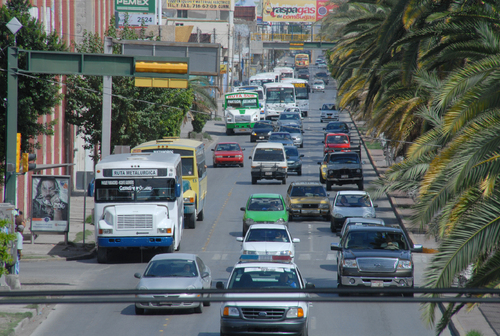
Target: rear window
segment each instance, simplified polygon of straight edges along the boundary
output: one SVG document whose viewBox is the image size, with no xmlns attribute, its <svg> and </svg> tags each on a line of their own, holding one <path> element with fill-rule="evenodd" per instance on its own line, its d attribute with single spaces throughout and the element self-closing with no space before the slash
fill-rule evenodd
<svg viewBox="0 0 500 336">
<path fill-rule="evenodd" d="M 256 161 L 284 161 L 284 154 L 282 149 L 278 148 L 259 148 L 255 150 L 255 152 L 253 160 Z"/>
</svg>

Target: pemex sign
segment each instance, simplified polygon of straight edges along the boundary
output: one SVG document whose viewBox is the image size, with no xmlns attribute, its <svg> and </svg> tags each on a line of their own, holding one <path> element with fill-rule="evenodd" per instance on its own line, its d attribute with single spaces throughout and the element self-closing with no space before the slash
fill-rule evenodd
<svg viewBox="0 0 500 336">
<path fill-rule="evenodd" d="M 119 12 L 142 13 L 155 13 L 156 0 L 115 0 L 115 10 Z"/>
</svg>

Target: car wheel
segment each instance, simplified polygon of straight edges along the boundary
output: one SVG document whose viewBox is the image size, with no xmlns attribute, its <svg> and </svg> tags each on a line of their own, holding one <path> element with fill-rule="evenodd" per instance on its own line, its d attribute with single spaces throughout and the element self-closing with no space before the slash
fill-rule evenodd
<svg viewBox="0 0 500 336">
<path fill-rule="evenodd" d="M 301 143 L 300 146 L 300 148 L 303 148 L 303 143 Z"/>
<path fill-rule="evenodd" d="M 320 169 L 319 177 L 320 183 L 324 184 L 325 182 L 325 181 L 322 175 L 321 171 Z"/>
<path fill-rule="evenodd" d="M 284 177 L 282 181 L 282 184 L 285 185 L 286 183 L 286 177 Z"/>
<path fill-rule="evenodd" d="M 190 214 L 187 214 L 185 217 L 186 227 L 192 229 L 196 228 L 195 227 L 196 218 L 196 214 L 194 213 Z"/>
<path fill-rule="evenodd" d="M 203 301 L 203 306 L 207 307 L 210 306 L 211 306 L 211 302 L 209 301 L 205 301 L 204 303 Z M 211 298 L 211 296 L 212 295 L 208 294 L 207 298 Z M 211 289 L 211 286 L 210 287 Z"/>
<path fill-rule="evenodd" d="M 197 218 L 198 221 L 203 221 L 204 217 L 204 211 L 203 209 L 198 213 Z"/>
<path fill-rule="evenodd" d="M 140 308 L 136 306 L 135 307 L 135 314 L 138 315 L 144 315 L 145 311 L 145 309 L 144 308 Z"/>
<path fill-rule="evenodd" d="M 302 169 L 301 168 L 297 171 L 297 175 L 300 176 L 302 175 Z"/>
<path fill-rule="evenodd" d="M 358 189 L 359 190 L 363 190 L 364 189 L 363 182 L 362 180 L 361 182 L 359 182 L 357 183 Z"/>
<path fill-rule="evenodd" d="M 332 183 L 328 181 L 326 181 L 326 189 L 327 191 L 331 191 Z"/>
<path fill-rule="evenodd" d="M 198 314 L 201 314 L 203 311 L 203 304 L 200 302 L 199 306 L 195 308 L 194 307 L 194 312 Z"/>
<path fill-rule="evenodd" d="M 330 229 L 332 233 L 336 233 L 336 229 L 335 224 L 333 218 L 331 218 L 330 221 Z"/>
<path fill-rule="evenodd" d="M 330 215 L 326 215 L 322 217 L 326 220 L 324 221 L 331 221 L 331 216 Z"/>
<path fill-rule="evenodd" d="M 242 233 L 243 237 L 245 237 L 248 230 L 248 229 L 244 224 L 243 226 Z"/>
<path fill-rule="evenodd" d="M 320 119 L 320 122 L 323 123 L 323 121 L 324 120 Z"/>
<path fill-rule="evenodd" d="M 294 219 L 293 215 L 290 213 L 289 212 L 288 221 L 288 222 L 292 222 Z"/>
<path fill-rule="evenodd" d="M 253 185 L 257 184 L 257 178 L 253 177 L 252 178 L 252 183 Z"/>
<path fill-rule="evenodd" d="M 234 131 L 231 129 L 226 129 L 226 135 L 230 135 L 234 134 Z"/>
<path fill-rule="evenodd" d="M 256 140 L 251 138 L 250 141 L 250 142 L 254 143 L 252 142 L 256 142 Z"/>
<path fill-rule="evenodd" d="M 240 167 L 244 167 L 244 163 L 243 162 L 239 164 Z"/>
<path fill-rule="evenodd" d="M 338 275 L 337 277 L 337 288 L 340 289 L 346 288 L 346 287 L 341 285 L 340 277 Z M 343 297 L 350 296 L 347 293 L 338 293 L 339 297 Z"/>
<path fill-rule="evenodd" d="M 214 163 L 213 166 L 213 168 L 217 168 L 218 166 L 218 164 Z"/>
<path fill-rule="evenodd" d="M 107 263 L 108 259 L 108 249 L 105 247 L 98 247 L 97 252 L 97 259 L 98 263 Z"/>
</svg>

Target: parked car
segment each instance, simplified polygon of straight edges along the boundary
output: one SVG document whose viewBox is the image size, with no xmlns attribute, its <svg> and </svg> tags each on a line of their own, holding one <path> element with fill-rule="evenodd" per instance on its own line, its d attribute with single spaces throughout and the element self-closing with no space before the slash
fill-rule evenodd
<svg viewBox="0 0 500 336">
<path fill-rule="evenodd" d="M 321 80 L 315 80 L 312 85 L 312 92 L 319 92 L 317 91 L 325 92 L 325 83 Z"/>
<path fill-rule="evenodd" d="M 219 143 L 211 150 L 214 151 L 213 158 L 213 167 L 233 165 L 239 165 L 240 167 L 244 167 L 244 159 L 243 152 L 245 149 L 240 147 L 240 145 L 236 142 L 222 142 L 224 143 Z"/>
<path fill-rule="evenodd" d="M 237 241 L 242 242 L 241 254 L 245 255 L 273 255 L 290 256 L 294 261 L 295 251 L 294 243 L 300 243 L 300 239 L 296 238 L 292 238 L 286 225 L 280 224 L 253 224 L 249 229 L 244 237 L 236 237 Z"/>
<path fill-rule="evenodd" d="M 300 216 L 309 217 L 321 217 L 326 220 L 330 220 L 331 212 L 331 206 L 328 193 L 324 189 L 323 185 L 317 182 L 292 182 L 289 187 L 285 199 L 286 205 L 289 210 L 289 220 L 292 221 L 294 217 Z"/>
<path fill-rule="evenodd" d="M 269 143 L 280 143 L 284 145 L 282 146 L 294 145 L 292 137 L 290 133 L 284 132 L 272 132 L 268 140 Z"/>
<path fill-rule="evenodd" d="M 320 109 L 320 122 L 329 121 L 327 120 L 335 121 L 339 121 L 340 110 L 337 110 L 336 105 L 332 103 L 327 103 L 329 104 L 323 104 L 321 108 Z"/>
<path fill-rule="evenodd" d="M 279 194 L 273 194 L 267 193 L 265 194 L 252 194 L 248 199 L 245 207 L 241 207 L 240 210 L 244 211 L 243 222 L 243 227 L 242 231 L 244 236 L 252 224 L 287 224 L 289 218 L 283 197 Z"/>
<path fill-rule="evenodd" d="M 210 269 L 196 254 L 176 253 L 168 253 L 164 254 L 158 254 L 150 260 L 143 274 L 139 273 L 135 273 L 135 277 L 140 279 L 136 287 L 139 290 L 159 290 L 159 293 L 145 294 L 140 294 L 136 296 L 142 300 L 135 304 L 135 312 L 138 316 L 144 314 L 147 310 L 162 309 L 193 309 L 197 313 L 201 313 L 203 306 L 209 306 L 211 302 L 173 302 L 169 300 L 170 297 L 194 299 L 200 296 L 198 293 L 191 291 L 197 289 L 206 290 L 211 288 L 212 278 Z M 178 294 L 180 293 L 170 294 L 164 292 L 171 290 L 181 290 L 183 289 L 189 289 L 190 293 Z M 157 299 L 165 297 L 165 301 L 148 301 L 153 298 Z M 209 293 L 204 295 L 209 298 Z"/>
<path fill-rule="evenodd" d="M 265 140 L 268 140 L 269 136 L 274 129 L 274 126 L 271 120 L 263 120 L 255 123 L 250 136 L 250 141 L 253 142 Z"/>
<path fill-rule="evenodd" d="M 278 132 L 288 132 L 292 136 L 293 144 L 298 147 L 303 148 L 303 133 L 304 133 L 300 128 L 292 126 L 284 125 L 286 126 L 280 126 L 278 130 Z"/>
<path fill-rule="evenodd" d="M 341 238 L 340 243 L 332 243 L 330 249 L 337 252 L 337 288 L 355 287 L 376 289 L 381 288 L 414 288 L 414 273 L 413 252 L 422 252 L 422 245 L 413 245 L 402 229 L 382 226 L 352 226 Z M 404 296 L 413 297 L 413 293 L 403 293 Z"/>
<path fill-rule="evenodd" d="M 376 214 L 375 208 L 378 206 L 373 204 L 369 194 L 365 191 L 338 191 L 334 199 L 331 220 L 331 232 L 341 231 L 343 224 L 348 217 L 354 217 L 375 218 Z"/>
<path fill-rule="evenodd" d="M 304 155 L 299 153 L 296 146 L 284 146 L 287 159 L 288 167 L 288 172 L 296 172 L 298 176 L 302 176 L 302 162 L 301 158 L 305 156 Z"/>
</svg>

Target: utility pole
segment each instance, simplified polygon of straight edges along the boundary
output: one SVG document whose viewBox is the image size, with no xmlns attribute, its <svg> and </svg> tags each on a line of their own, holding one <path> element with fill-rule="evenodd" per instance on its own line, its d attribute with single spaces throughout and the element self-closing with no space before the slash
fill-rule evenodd
<svg viewBox="0 0 500 336">
<path fill-rule="evenodd" d="M 228 67 L 227 71 L 228 85 L 227 89 L 229 91 L 232 84 L 233 56 L 234 24 L 234 0 L 231 0 L 231 5 L 229 13 L 228 36 Z"/>
<path fill-rule="evenodd" d="M 241 33 L 238 33 L 238 40 L 239 58 L 239 66 L 238 79 L 241 84 L 242 78 L 243 67 L 242 60 L 242 50 L 241 37 Z"/>
</svg>

